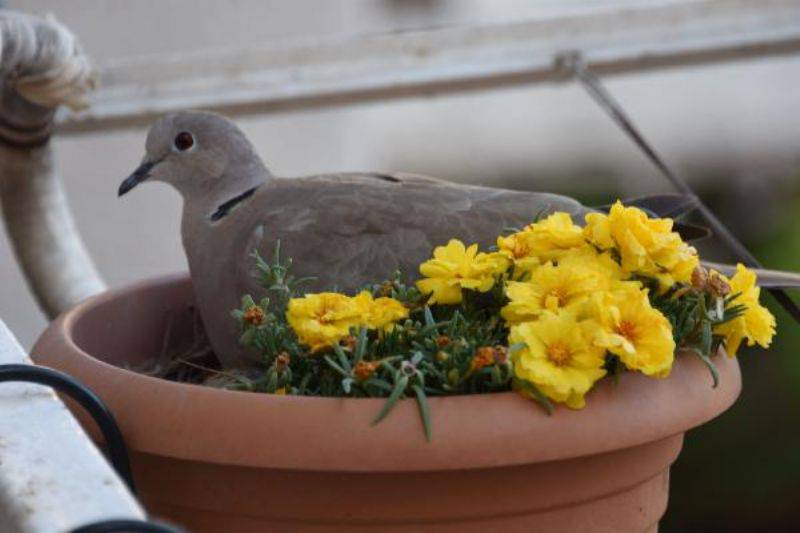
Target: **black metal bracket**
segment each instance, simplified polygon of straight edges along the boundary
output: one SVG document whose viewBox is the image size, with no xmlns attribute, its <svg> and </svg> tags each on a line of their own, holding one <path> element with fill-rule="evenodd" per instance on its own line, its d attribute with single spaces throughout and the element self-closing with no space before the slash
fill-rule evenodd
<svg viewBox="0 0 800 533">
<path fill-rule="evenodd" d="M 86 386 L 68 374 L 49 368 L 24 364 L 2 364 L 0 368 L 0 382 L 25 382 L 48 386 L 74 400 L 89 413 L 99 428 L 105 440 L 110 463 L 134 495 L 135 488 L 131 472 L 127 447 L 117 424 L 111 412 L 98 396 Z M 180 533 L 179 529 L 156 523 L 131 519 L 114 519 L 94 523 L 76 528 L 69 533 L 102 533 L 125 532 Z"/>
</svg>

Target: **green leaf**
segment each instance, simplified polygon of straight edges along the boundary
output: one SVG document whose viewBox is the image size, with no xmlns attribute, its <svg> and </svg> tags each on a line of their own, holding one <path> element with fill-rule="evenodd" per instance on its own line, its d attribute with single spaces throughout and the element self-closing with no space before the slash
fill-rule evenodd
<svg viewBox="0 0 800 533">
<path fill-rule="evenodd" d="M 727 305 L 729 304 L 738 298 L 742 295 L 742 291 L 728 295 L 725 299 L 725 304 Z"/>
<path fill-rule="evenodd" d="M 329 366 L 344 377 L 350 377 L 350 374 L 333 361 L 328 355 L 324 355 L 324 359 Z"/>
<path fill-rule="evenodd" d="M 521 343 L 515 343 L 509 346 L 508 348 L 508 352 L 509 354 L 513 354 L 518 351 L 528 346 L 523 342 L 519 342 Z"/>
<path fill-rule="evenodd" d="M 419 385 L 415 385 L 412 387 L 415 392 L 420 414 L 422 420 L 427 441 L 430 442 L 432 439 L 432 426 L 430 418 L 430 410 L 424 390 Z"/>
<path fill-rule="evenodd" d="M 700 341 L 700 349 L 703 355 L 707 357 L 711 355 L 712 342 L 713 340 L 712 325 L 710 321 L 705 321 L 702 325 Z"/>
<path fill-rule="evenodd" d="M 519 380 L 515 380 L 515 383 L 519 386 L 530 392 L 534 399 L 544 407 L 548 415 L 552 415 L 554 411 L 554 407 L 551 401 L 534 385 L 526 381 Z"/>
<path fill-rule="evenodd" d="M 275 265 L 280 265 L 280 259 L 281 243 L 280 239 L 277 239 L 275 245 L 274 249 L 273 260 Z"/>
<path fill-rule="evenodd" d="M 372 422 L 374 426 L 386 417 L 397 402 L 402 396 L 408 384 L 409 378 L 403 374 L 395 383 L 393 390 L 387 400 L 378 414 Z"/>
<path fill-rule="evenodd" d="M 354 365 L 361 361 L 366 351 L 367 347 L 367 328 L 360 328 L 356 344 L 354 358 Z"/>
<path fill-rule="evenodd" d="M 298 387 L 297 394 L 301 395 L 305 394 L 306 388 L 307 388 L 310 381 L 313 376 L 311 373 L 307 373 L 309 374 L 304 375 Z"/>
<path fill-rule="evenodd" d="M 701 352 L 696 348 L 690 350 L 694 353 L 702 360 L 709 370 L 711 374 L 713 382 L 712 388 L 716 388 L 719 383 L 719 376 L 718 371 L 716 367 L 710 357 L 706 355 Z"/>
<path fill-rule="evenodd" d="M 249 346 L 252 342 L 254 338 L 256 332 L 256 328 L 249 328 L 243 332 L 239 339 L 239 344 L 243 346 Z"/>
<path fill-rule="evenodd" d="M 425 323 L 427 326 L 431 326 L 435 327 L 436 321 L 435 321 L 429 306 L 427 304 L 424 308 L 424 315 Z"/>
<path fill-rule="evenodd" d="M 723 317 L 714 324 L 716 325 L 720 325 L 739 317 L 746 312 L 747 308 L 744 304 L 740 304 L 725 309 Z"/>
<path fill-rule="evenodd" d="M 346 371 L 349 375 L 352 371 L 352 367 L 342 347 L 338 344 L 332 344 L 334 352 L 337 357 L 342 369 Z"/>
<path fill-rule="evenodd" d="M 372 377 L 363 382 L 363 386 L 373 386 L 383 390 L 390 393 L 393 391 L 393 387 L 386 381 L 379 378 Z"/>
<path fill-rule="evenodd" d="M 503 381 L 500 369 L 497 365 L 492 365 L 491 369 L 491 375 L 492 385 L 497 386 L 503 385 Z"/>
<path fill-rule="evenodd" d="M 278 383 L 277 374 L 272 371 L 269 375 L 267 383 L 267 392 L 272 393 L 276 391 L 278 387 Z"/>
<path fill-rule="evenodd" d="M 380 362 L 380 367 L 393 372 L 396 370 L 391 364 L 393 362 L 404 358 L 401 356 L 392 356 L 384 358 Z"/>
</svg>

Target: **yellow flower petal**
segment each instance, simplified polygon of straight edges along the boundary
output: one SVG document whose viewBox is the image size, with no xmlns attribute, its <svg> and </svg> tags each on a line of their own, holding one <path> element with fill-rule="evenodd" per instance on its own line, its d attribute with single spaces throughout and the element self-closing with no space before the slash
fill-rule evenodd
<svg viewBox="0 0 800 533">
<path fill-rule="evenodd" d="M 466 247 L 460 241 L 453 239 L 445 246 L 437 247 L 434 251 L 433 258 L 420 265 L 420 272 L 424 278 L 416 282 L 417 288 L 424 294 L 430 294 L 429 304 L 456 304 L 462 302 L 462 288 L 486 293 L 494 286 L 496 279 L 508 269 L 509 259 L 502 253 L 480 253 L 476 244 Z"/>
<path fill-rule="evenodd" d="M 516 378 L 533 385 L 551 400 L 565 404 L 572 408 L 581 408 L 585 405 L 584 397 L 596 381 L 605 375 L 604 364 L 604 350 L 592 343 L 592 327 L 585 321 L 578 321 L 569 312 L 556 315 L 549 314 L 534 322 L 527 322 L 512 326 L 508 340 L 512 344 L 522 343 L 525 347 L 514 353 L 514 371 Z"/>
<path fill-rule="evenodd" d="M 301 298 L 294 298 L 289 301 L 287 312 L 287 320 L 297 335 L 300 342 L 309 346 L 314 350 L 340 341 L 349 334 L 349 328 L 357 326 L 363 314 L 363 308 L 353 299 L 338 293 L 325 292 L 316 294 L 309 294 Z"/>
<path fill-rule="evenodd" d="M 408 310 L 398 301 L 385 297 L 374 299 L 369 292 L 364 291 L 352 298 L 343 294 L 331 292 L 308 294 L 301 298 L 290 299 L 286 315 L 289 323 L 301 343 L 310 347 L 314 351 L 339 342 L 350 334 L 351 328 L 386 329 L 390 328 L 399 320 L 408 316 Z"/>
<path fill-rule="evenodd" d="M 672 230 L 673 223 L 671 219 L 649 218 L 645 212 L 635 207 L 626 207 L 618 200 L 612 207 L 608 215 L 593 213 L 585 216 L 586 224 L 583 233 L 587 240 L 603 250 L 615 249 L 619 253 L 622 269 L 627 274 L 636 274 L 656 278 L 663 290 L 678 282 L 689 282 L 693 271 L 699 262 L 696 250 L 683 242 L 679 234 Z"/>
<path fill-rule="evenodd" d="M 366 326 L 371 329 L 385 330 L 393 328 L 394 324 L 400 320 L 408 317 L 409 311 L 402 303 L 392 298 L 384 297 L 380 297 L 372 301 L 367 314 Z"/>
<path fill-rule="evenodd" d="M 730 280 L 720 275 L 724 279 L 729 283 L 732 295 L 739 294 L 729 305 L 743 305 L 747 308 L 742 315 L 715 328 L 715 333 L 725 336 L 725 347 L 729 356 L 735 356 L 743 340 L 747 341 L 747 346 L 759 345 L 764 348 L 768 348 L 775 333 L 776 323 L 775 318 L 770 311 L 759 303 L 760 293 L 755 273 L 745 267 L 741 264 L 737 264 L 737 270 L 735 274 Z"/>
<path fill-rule="evenodd" d="M 557 265 L 550 262 L 533 270 L 525 282 L 513 281 L 507 283 L 506 292 L 509 302 L 501 311 L 501 316 L 510 324 L 533 320 L 546 311 L 555 312 L 565 309 L 581 314 L 579 309 L 593 293 L 607 290 L 621 275 L 621 270 L 607 254 L 598 254 L 590 249 L 571 251 L 565 254 Z"/>
<path fill-rule="evenodd" d="M 502 236 L 497 239 L 498 250 L 507 257 L 514 261 L 516 278 L 538 266 L 549 261 L 557 260 L 569 251 L 586 246 L 586 242 L 581 228 L 573 223 L 570 215 L 565 212 L 556 212 L 542 220 L 529 225 L 521 231 L 508 236 Z"/>
<path fill-rule="evenodd" d="M 674 361 L 675 344 L 670 323 L 663 314 L 651 306 L 646 290 L 640 289 L 636 284 L 627 283 L 618 285 L 616 289 L 602 295 L 596 307 L 596 316 L 600 326 L 595 336 L 595 343 L 617 355 L 628 369 L 641 372 L 652 377 L 665 377 L 669 375 Z"/>
</svg>

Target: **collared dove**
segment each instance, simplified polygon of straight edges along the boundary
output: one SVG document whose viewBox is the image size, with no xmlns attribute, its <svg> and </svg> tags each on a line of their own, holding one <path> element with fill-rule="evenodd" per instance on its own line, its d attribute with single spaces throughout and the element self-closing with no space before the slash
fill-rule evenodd
<svg viewBox="0 0 800 533">
<path fill-rule="evenodd" d="M 294 275 L 316 277 L 309 290 L 338 289 L 348 291 L 385 279 L 399 269 L 406 277 L 416 277 L 419 264 L 431 256 L 433 248 L 455 238 L 487 249 L 506 227 L 523 227 L 541 212 L 566 211 L 579 221 L 591 210 L 572 198 L 549 193 L 517 191 L 455 184 L 419 175 L 366 173 L 331 174 L 297 178 L 273 177 L 239 128 L 221 115 L 205 112 L 183 112 L 164 116 L 151 127 L 146 140 L 146 154 L 139 168 L 119 186 L 121 196 L 143 181 L 161 181 L 173 185 L 183 197 L 182 236 L 196 296 L 196 303 L 214 351 L 225 367 L 245 366 L 257 360 L 257 354 L 249 353 L 238 344 L 239 330 L 230 315 L 244 294 L 260 295 L 263 291 L 254 276 L 254 250 L 269 261 L 278 240 L 284 257 L 292 257 Z"/>
<path fill-rule="evenodd" d="M 564 210 L 580 218 L 588 210 L 574 199 L 559 195 L 460 185 L 418 175 L 365 173 L 333 174 L 296 178 L 273 177 L 239 127 L 220 115 L 206 112 L 183 112 L 164 116 L 151 127 L 146 140 L 146 154 L 139 168 L 118 188 L 121 196 L 144 180 L 170 183 L 183 196 L 182 236 L 200 314 L 214 350 L 224 366 L 243 366 L 256 357 L 239 346 L 237 325 L 229 316 L 244 294 L 256 295 L 263 292 L 253 275 L 253 250 L 269 261 L 277 240 L 281 242 L 282 256 L 292 258 L 295 275 L 316 277 L 310 290 L 338 288 L 349 292 L 367 283 L 382 281 L 399 269 L 405 276 L 416 277 L 419 264 L 430 256 L 434 247 L 455 238 L 487 248 L 504 228 L 525 225 L 543 210 Z"/>
</svg>

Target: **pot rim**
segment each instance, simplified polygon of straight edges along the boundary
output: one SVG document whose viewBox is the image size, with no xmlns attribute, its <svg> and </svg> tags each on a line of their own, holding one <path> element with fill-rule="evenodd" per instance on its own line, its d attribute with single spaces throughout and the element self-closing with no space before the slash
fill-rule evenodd
<svg viewBox="0 0 800 533">
<path fill-rule="evenodd" d="M 434 471 L 502 467 L 567 459 L 614 451 L 668 438 L 709 421 L 730 407 L 741 391 L 741 377 L 737 361 L 722 354 L 715 357 L 721 384 L 714 390 L 708 370 L 697 357 L 678 357 L 669 378 L 659 380 L 632 373 L 623 374 L 616 385 L 604 379 L 587 396 L 587 407 L 576 412 L 560 405 L 550 416 L 537 404 L 513 392 L 429 398 L 434 439 L 429 443 L 425 440 L 415 400 L 401 400 L 386 419 L 376 426 L 370 424 L 385 399 L 294 397 L 226 390 L 164 380 L 115 366 L 90 355 L 78 346 L 73 335 L 76 325 L 100 305 L 136 295 L 166 295 L 168 290 L 192 290 L 187 273 L 181 273 L 147 279 L 93 296 L 61 315 L 47 328 L 31 351 L 36 363 L 60 369 L 80 379 L 106 402 L 117 420 L 132 451 L 186 460 L 252 467 L 340 472 L 367 472 Z"/>
</svg>

